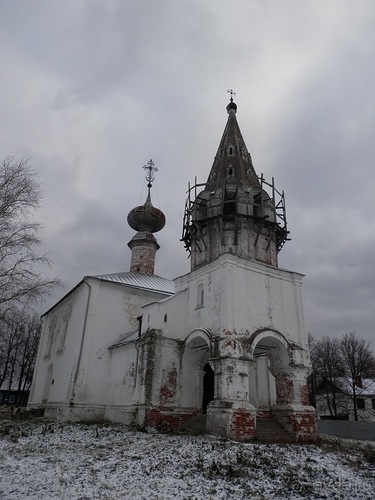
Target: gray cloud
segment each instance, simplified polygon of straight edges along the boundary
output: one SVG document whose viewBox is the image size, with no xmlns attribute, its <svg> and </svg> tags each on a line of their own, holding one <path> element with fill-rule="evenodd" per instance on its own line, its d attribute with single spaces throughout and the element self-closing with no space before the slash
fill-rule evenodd
<svg viewBox="0 0 375 500">
<path fill-rule="evenodd" d="M 226 122 L 227 87 L 235 88 L 239 123 L 259 175 L 274 176 L 278 187 L 285 190 L 292 241 L 280 253 L 280 265 L 306 274 L 304 292 L 307 330 L 318 335 L 336 335 L 353 329 L 369 339 L 373 337 L 375 277 L 373 252 L 375 236 L 373 217 L 374 168 L 374 87 L 375 7 L 372 0 L 363 0 L 355 5 L 349 0 L 302 2 L 297 0 L 233 1 L 169 0 L 53 2 L 27 0 L 0 4 L 0 51 L 3 73 L 0 83 L 0 102 L 3 116 L 0 142 L 2 156 L 30 157 L 39 174 L 44 196 L 43 207 L 38 215 L 44 226 L 44 247 L 55 263 L 49 272 L 61 275 L 68 288 L 74 286 L 84 275 L 127 270 L 131 256 L 126 246 L 133 233 L 126 223 L 127 211 L 142 202 L 143 165 L 152 157 L 160 170 L 152 199 L 166 213 L 168 225 L 157 237 L 161 246 L 155 272 L 170 278 L 188 272 L 187 254 L 179 241 L 187 181 L 206 180 Z M 45 307 L 59 297 L 59 291 Z"/>
</svg>

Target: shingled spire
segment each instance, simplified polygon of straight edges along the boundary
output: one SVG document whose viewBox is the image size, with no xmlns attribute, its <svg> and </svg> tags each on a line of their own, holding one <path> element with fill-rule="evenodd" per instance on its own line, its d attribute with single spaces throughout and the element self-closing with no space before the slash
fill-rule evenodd
<svg viewBox="0 0 375 500">
<path fill-rule="evenodd" d="M 229 116 L 210 172 L 206 184 L 195 184 L 192 188 L 189 186 L 184 219 L 182 239 L 191 255 L 191 270 L 208 264 L 223 254 L 229 253 L 248 260 L 255 260 L 276 267 L 278 265 L 277 254 L 287 239 L 288 232 L 286 225 L 284 194 L 276 190 L 273 180 L 271 184 L 264 180 L 263 175 L 257 176 L 249 153 L 243 138 L 236 118 L 237 106 L 233 101 L 233 91 L 229 91 L 232 95 L 226 109 Z"/>
<path fill-rule="evenodd" d="M 144 205 L 137 207 L 130 211 L 127 219 L 128 223 L 137 233 L 128 244 L 132 252 L 130 271 L 154 274 L 155 259 L 156 251 L 160 248 L 153 233 L 160 231 L 164 226 L 166 221 L 163 212 L 152 205 L 151 198 L 151 190 L 154 179 L 154 173 L 159 170 L 151 159 L 143 168 L 147 171 L 146 179 L 148 182 L 147 186 L 148 190 L 146 201 Z"/>
<path fill-rule="evenodd" d="M 236 118 L 237 106 L 233 101 L 233 96 L 226 108 L 229 115 L 225 129 L 207 181 L 207 189 L 214 189 L 219 184 L 226 181 L 235 182 L 241 182 L 242 185 L 249 188 L 260 187 L 259 181 L 253 166 L 251 155 L 248 151 Z"/>
</svg>

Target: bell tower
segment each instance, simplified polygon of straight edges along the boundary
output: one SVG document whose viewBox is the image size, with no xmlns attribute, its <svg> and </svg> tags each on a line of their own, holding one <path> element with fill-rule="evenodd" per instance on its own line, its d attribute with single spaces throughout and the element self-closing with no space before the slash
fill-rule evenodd
<svg viewBox="0 0 375 500">
<path fill-rule="evenodd" d="M 206 183 L 202 184 L 195 183 L 192 188 L 189 184 L 184 218 L 182 240 L 191 255 L 191 271 L 211 262 L 223 254 L 228 253 L 247 259 L 254 260 L 277 268 L 278 264 L 277 254 L 288 238 L 284 194 L 275 188 L 273 177 L 271 182 L 267 182 L 262 175 L 258 177 L 254 169 L 252 159 L 243 138 L 236 118 L 237 106 L 233 100 L 234 91 L 229 91 L 231 95 L 230 101 L 226 108 L 228 115 L 228 120 Z"/>
<path fill-rule="evenodd" d="M 154 179 L 154 173 L 158 171 L 153 161 L 151 159 L 143 168 L 148 172 L 146 177 L 148 192 L 145 204 L 137 207 L 130 211 L 127 218 L 128 223 L 137 233 L 128 244 L 131 250 L 131 260 L 130 271 L 135 272 L 141 272 L 150 274 L 154 273 L 156 251 L 160 248 L 153 233 L 160 231 L 164 226 L 166 221 L 165 216 L 162 211 L 156 208 L 152 205 L 150 193 Z"/>
<path fill-rule="evenodd" d="M 315 409 L 309 406 L 306 378 L 310 367 L 307 337 L 304 325 L 301 289 L 303 276 L 299 273 L 278 268 L 278 253 L 289 238 L 286 216 L 284 193 L 276 189 L 274 179 L 269 182 L 257 174 L 237 121 L 237 106 L 233 100 L 234 92 L 230 91 L 231 97 L 227 107 L 228 119 L 206 183 L 189 185 L 184 215 L 182 239 L 191 256 L 191 271 L 182 285 L 189 286 L 189 296 L 197 297 L 189 316 L 196 330 L 207 331 L 211 335 L 210 354 L 207 360 L 213 370 L 215 379 L 214 399 L 207 405 L 207 430 L 212 433 L 225 435 L 240 440 L 262 437 L 262 429 L 270 439 L 270 425 L 280 426 L 289 439 L 315 439 L 317 434 Z"/>
</svg>

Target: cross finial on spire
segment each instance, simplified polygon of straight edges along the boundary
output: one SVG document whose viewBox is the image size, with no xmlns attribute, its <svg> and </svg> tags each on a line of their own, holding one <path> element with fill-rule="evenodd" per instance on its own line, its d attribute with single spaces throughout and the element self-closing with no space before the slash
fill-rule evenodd
<svg viewBox="0 0 375 500">
<path fill-rule="evenodd" d="M 233 96 L 237 94 L 232 90 L 234 89 L 228 89 L 227 92 L 230 93 L 231 96 L 230 101 L 233 102 Z"/>
<path fill-rule="evenodd" d="M 148 185 L 147 186 L 149 190 L 152 186 L 152 184 L 154 180 L 154 172 L 155 174 L 158 170 L 158 169 L 155 165 L 152 159 L 150 159 L 147 163 L 147 165 L 144 165 L 142 168 L 147 171 L 146 180 L 148 181 Z"/>
</svg>

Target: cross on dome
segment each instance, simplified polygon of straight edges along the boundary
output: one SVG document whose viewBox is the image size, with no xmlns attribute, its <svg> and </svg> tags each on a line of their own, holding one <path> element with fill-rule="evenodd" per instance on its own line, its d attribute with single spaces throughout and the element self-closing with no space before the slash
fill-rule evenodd
<svg viewBox="0 0 375 500">
<path fill-rule="evenodd" d="M 148 172 L 146 176 L 146 180 L 148 181 L 148 183 L 147 187 L 150 189 L 154 180 L 154 172 L 155 174 L 158 170 L 158 169 L 155 165 L 152 159 L 150 159 L 147 163 L 147 165 L 145 165 L 142 167 L 145 171 L 149 171 Z"/>
<path fill-rule="evenodd" d="M 227 92 L 230 93 L 231 96 L 230 101 L 233 102 L 233 96 L 237 94 L 232 90 L 234 89 L 228 89 Z"/>
</svg>

